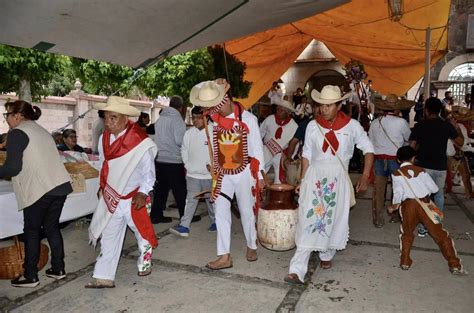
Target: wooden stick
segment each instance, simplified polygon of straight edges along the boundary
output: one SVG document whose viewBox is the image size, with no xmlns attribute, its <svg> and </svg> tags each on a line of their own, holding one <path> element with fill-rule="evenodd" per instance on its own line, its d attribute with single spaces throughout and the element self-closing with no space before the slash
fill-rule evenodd
<svg viewBox="0 0 474 313">
<path fill-rule="evenodd" d="M 215 174 L 214 165 L 213 154 L 211 146 L 213 143 L 210 138 L 208 127 L 208 120 L 207 122 L 208 117 L 205 113 L 204 118 L 205 131 L 208 143 L 208 152 L 210 157 L 211 173 L 212 180 L 214 181 L 217 179 Z"/>
</svg>

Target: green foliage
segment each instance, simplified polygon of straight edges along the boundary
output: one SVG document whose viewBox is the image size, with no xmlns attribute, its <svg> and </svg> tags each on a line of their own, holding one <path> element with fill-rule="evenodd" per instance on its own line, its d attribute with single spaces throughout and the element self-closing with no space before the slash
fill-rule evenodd
<svg viewBox="0 0 474 313">
<path fill-rule="evenodd" d="M 77 79 L 78 77 L 83 85 L 83 89 L 86 93 L 102 95 L 110 95 L 117 91 L 118 91 L 117 95 L 122 96 L 127 96 L 132 87 L 129 83 L 129 79 L 133 76 L 133 69 L 129 67 L 103 62 L 92 60 L 87 60 L 75 58 L 72 58 L 72 71 Z"/>
<path fill-rule="evenodd" d="M 226 52 L 225 51 L 226 56 L 224 60 L 224 55 L 222 46 L 216 45 L 207 49 L 212 56 L 214 65 L 214 78 L 227 78 L 226 69 L 225 63 L 227 62 L 227 67 L 229 75 L 228 79 L 231 85 L 231 96 L 239 98 L 246 98 L 250 90 L 252 83 L 248 81 L 244 81 L 243 77 L 245 72 L 246 67 L 245 63 L 241 62 L 235 57 Z"/>
<path fill-rule="evenodd" d="M 189 101 L 189 94 L 192 87 L 201 81 L 214 79 L 212 57 L 205 48 L 169 57 L 147 69 L 145 74 L 141 78 L 137 80 L 137 86 L 146 93 L 149 97 L 154 98 L 160 95 L 167 96 L 180 95 L 187 104 Z"/>
<path fill-rule="evenodd" d="M 55 75 L 60 75 L 67 66 L 69 59 L 68 57 L 53 54 L 34 50 L 32 49 L 18 48 L 5 45 L 0 45 L 0 92 L 19 92 L 20 84 L 20 80 L 25 80 L 30 82 L 32 98 L 38 101 L 40 97 L 48 95 L 49 90 L 43 86 L 48 85 Z"/>
</svg>

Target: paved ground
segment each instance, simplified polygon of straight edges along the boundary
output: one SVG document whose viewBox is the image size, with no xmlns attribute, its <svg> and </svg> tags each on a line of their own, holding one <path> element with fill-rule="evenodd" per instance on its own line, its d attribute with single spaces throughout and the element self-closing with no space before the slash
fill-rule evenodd
<svg viewBox="0 0 474 313">
<path fill-rule="evenodd" d="M 370 191 L 360 196 L 356 208 L 351 211 L 350 222 L 351 227 L 350 240 L 346 250 L 338 253 L 330 270 L 319 269 L 317 257 L 311 258 L 307 285 L 295 287 L 285 284 L 282 279 L 287 273 L 289 261 L 294 252 L 273 252 L 260 247 L 258 262 L 250 263 L 245 260 L 245 243 L 239 220 L 234 217 L 232 244 L 234 268 L 218 272 L 209 271 L 204 266 L 206 262 L 215 257 L 215 234 L 206 232 L 209 222 L 203 205 L 198 208 L 204 219 L 192 225 L 191 236 L 187 239 L 177 238 L 166 230 L 176 223 L 160 225 L 155 228 L 160 237 L 160 244 L 154 255 L 154 270 L 151 276 L 140 278 L 136 275 L 136 254 L 133 237 L 129 232 L 124 246 L 123 255 L 118 269 L 115 289 L 101 290 L 90 290 L 83 287 L 90 278 L 97 252 L 87 245 L 87 225 L 72 223 L 63 229 L 66 252 L 67 279 L 57 283 L 44 276 L 44 268 L 40 273 L 41 285 L 35 289 L 11 288 L 8 281 L 0 281 L 0 311 L 31 312 L 142 312 L 146 311 L 169 312 L 341 312 L 349 311 L 354 312 L 472 312 L 474 304 L 474 200 L 463 200 L 459 186 L 454 194 L 447 196 L 445 227 L 450 231 L 466 269 L 473 274 L 459 278 L 450 274 L 445 261 L 431 238 L 416 238 L 412 254 L 414 264 L 408 272 L 398 269 L 399 255 L 398 244 L 399 224 L 388 224 L 380 230 L 371 226 Z M 167 210 L 166 215 L 177 216 L 177 210 Z M 8 245 L 8 241 L 2 241 L 0 245 Z"/>
</svg>

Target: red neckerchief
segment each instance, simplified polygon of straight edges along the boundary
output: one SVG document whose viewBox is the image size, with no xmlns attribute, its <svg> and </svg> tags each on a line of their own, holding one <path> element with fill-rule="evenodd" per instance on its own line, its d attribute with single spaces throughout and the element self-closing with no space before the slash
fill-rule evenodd
<svg viewBox="0 0 474 313">
<path fill-rule="evenodd" d="M 236 122 L 248 132 L 249 130 L 246 124 L 242 122 L 239 118 L 239 116 L 244 110 L 243 105 L 238 102 L 233 102 L 234 108 L 234 118 L 230 118 L 222 116 L 220 113 L 216 113 L 212 114 L 211 115 L 212 120 L 218 125 L 226 130 L 229 130 L 233 128 L 235 122 Z"/>
<path fill-rule="evenodd" d="M 104 160 L 100 174 L 100 186 L 102 190 L 105 186 L 107 181 L 109 170 L 108 161 L 122 156 L 133 149 L 139 144 L 146 138 L 148 137 L 146 133 L 135 123 L 130 122 L 129 120 L 125 133 L 113 142 L 111 146 L 110 141 L 111 132 L 106 129 L 103 133 L 103 140 L 102 138 L 103 148 Z"/>
<path fill-rule="evenodd" d="M 275 134 L 275 139 L 281 139 L 282 134 L 283 130 L 283 126 L 284 126 L 290 122 L 291 118 L 291 116 L 288 116 L 286 119 L 282 120 L 277 117 L 277 115 L 274 115 L 276 124 L 279 126 L 276 131 Z"/>
<path fill-rule="evenodd" d="M 334 155 L 338 149 L 339 145 L 339 141 L 338 141 L 336 136 L 334 130 L 338 130 L 344 127 L 350 122 L 351 118 L 346 115 L 342 112 L 338 111 L 336 118 L 332 124 L 328 121 L 322 118 L 320 114 L 317 116 L 316 120 L 322 127 L 331 130 L 325 134 L 325 136 L 335 150 L 330 152 Z M 329 144 L 324 139 L 322 149 L 324 153 L 329 148 Z"/>
</svg>

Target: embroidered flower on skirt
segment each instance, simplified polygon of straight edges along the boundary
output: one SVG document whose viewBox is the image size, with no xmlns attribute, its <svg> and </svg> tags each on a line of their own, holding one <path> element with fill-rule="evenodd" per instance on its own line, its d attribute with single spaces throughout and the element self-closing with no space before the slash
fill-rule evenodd
<svg viewBox="0 0 474 313">
<path fill-rule="evenodd" d="M 336 203 L 335 201 L 336 197 L 336 186 L 337 180 L 335 179 L 331 182 L 329 182 L 328 178 L 323 178 L 322 180 L 318 180 L 315 184 L 315 189 L 313 192 L 314 197 L 312 201 L 311 206 L 307 211 L 306 218 L 309 219 L 315 219 L 314 223 L 312 223 L 305 229 L 307 233 L 313 233 L 317 231 L 320 234 L 328 237 L 327 228 L 332 224 L 333 220 L 332 220 Z"/>
</svg>

